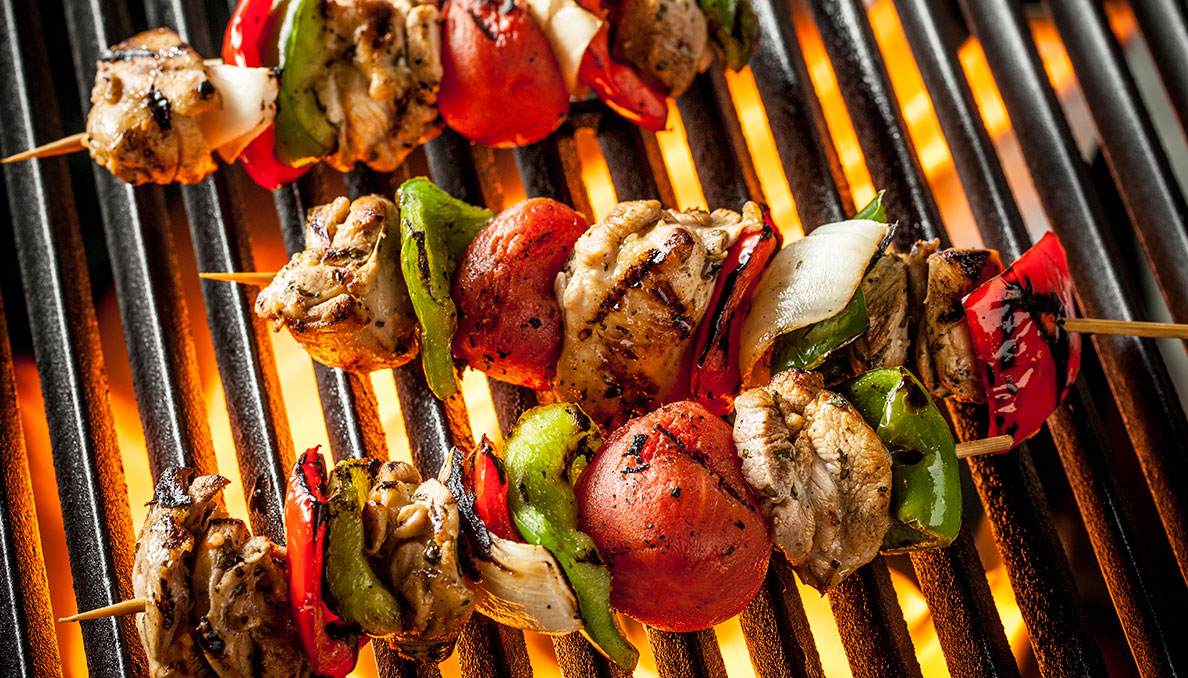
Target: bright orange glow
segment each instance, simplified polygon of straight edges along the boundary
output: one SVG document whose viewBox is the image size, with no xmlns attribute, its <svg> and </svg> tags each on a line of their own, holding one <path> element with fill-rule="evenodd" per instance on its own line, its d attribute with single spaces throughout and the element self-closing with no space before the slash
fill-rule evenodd
<svg viewBox="0 0 1188 678">
<path fill-rule="evenodd" d="M 603 156 L 594 130 L 582 127 L 574 136 L 582 172 L 582 180 L 586 187 L 589 200 L 594 212 L 593 216 L 596 221 L 603 219 L 617 202 L 615 191 L 608 166 Z"/>
<path fill-rule="evenodd" d="M 668 122 L 669 128 L 656 134 L 673 188 L 679 209 L 702 208 L 707 207 L 705 198 L 701 188 L 688 144 L 684 126 L 675 101 L 670 99 L 668 103 L 669 109 Z"/>
</svg>

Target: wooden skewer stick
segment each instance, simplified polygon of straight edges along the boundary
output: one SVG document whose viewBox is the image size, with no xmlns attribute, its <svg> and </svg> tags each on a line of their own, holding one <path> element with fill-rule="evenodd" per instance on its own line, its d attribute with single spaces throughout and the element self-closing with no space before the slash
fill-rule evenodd
<svg viewBox="0 0 1188 678">
<path fill-rule="evenodd" d="M 271 272 L 232 272 L 230 273 L 201 273 L 198 275 L 202 278 L 219 281 L 224 281 L 248 285 L 259 286 L 268 286 L 277 273 Z"/>
<path fill-rule="evenodd" d="M 107 606 L 79 613 L 72 616 L 58 619 L 59 623 L 65 623 L 104 618 L 130 615 L 144 612 L 147 605 L 147 600 L 143 598 L 137 598 L 124 601 Z"/>
<path fill-rule="evenodd" d="M 1009 435 L 1000 435 L 993 437 L 960 443 L 956 444 L 956 455 L 960 459 L 987 454 L 999 453 L 1010 450 L 1014 444 L 1013 437 Z"/>
<path fill-rule="evenodd" d="M 1188 324 L 1183 324 L 1137 321 L 1123 321 L 1088 318 L 1075 318 L 1071 317 L 1062 319 L 1062 326 L 1069 332 L 1161 338 L 1169 338 L 1188 339 Z"/>
<path fill-rule="evenodd" d="M 72 153 L 86 149 L 86 140 L 87 136 L 86 132 L 81 132 L 5 158 L 0 160 L 0 164 L 4 164 L 26 160 L 32 158 L 50 157 Z"/>
</svg>

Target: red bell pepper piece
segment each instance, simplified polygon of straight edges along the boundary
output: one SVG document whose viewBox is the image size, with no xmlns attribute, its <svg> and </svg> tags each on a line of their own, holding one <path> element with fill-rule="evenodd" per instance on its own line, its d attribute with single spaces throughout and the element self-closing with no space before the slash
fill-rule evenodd
<svg viewBox="0 0 1188 678">
<path fill-rule="evenodd" d="M 771 220 L 769 211 L 750 202 L 744 209 L 744 220 L 751 216 L 747 211 L 754 210 L 761 212 L 761 219 L 752 218 L 726 256 L 710 300 L 707 317 L 700 325 L 694 347 L 695 359 L 691 376 L 691 393 L 694 399 L 719 416 L 727 415 L 733 407 L 733 400 L 741 381 L 738 361 L 741 326 L 752 296 L 768 264 L 782 246 L 782 236 Z"/>
<path fill-rule="evenodd" d="M 285 505 L 285 528 L 289 570 L 290 602 L 293 622 L 315 674 L 332 678 L 343 678 L 355 667 L 359 648 L 369 639 L 365 635 L 360 638 L 327 609 L 322 597 L 323 563 L 325 532 L 325 496 L 326 468 L 317 447 L 307 450 L 298 460 L 288 480 Z"/>
<path fill-rule="evenodd" d="M 610 56 L 609 31 L 610 20 L 604 20 L 602 27 L 589 44 L 579 67 L 578 76 L 579 82 L 591 88 L 598 97 L 625 119 L 652 131 L 663 131 L 666 127 L 668 109 L 665 94 L 648 86 L 630 66 L 616 61 Z M 592 12 L 602 14 L 600 0 L 578 0 L 583 7 Z"/>
<path fill-rule="evenodd" d="M 513 523 L 509 512 L 507 495 L 508 489 L 507 475 L 502 460 L 495 455 L 491 443 L 484 435 L 473 455 L 473 485 L 475 493 L 475 511 L 491 533 L 501 538 L 516 541 L 523 541 Z"/>
<path fill-rule="evenodd" d="M 277 67 L 277 22 L 282 18 L 283 12 L 273 12 L 273 0 L 241 0 L 228 24 L 224 37 L 222 56 L 225 63 L 248 67 Z M 272 190 L 296 180 L 308 171 L 311 167 L 291 168 L 276 158 L 274 127 L 270 126 L 251 141 L 240 154 L 239 159 L 245 170 L 257 184 L 266 189 Z"/>
<path fill-rule="evenodd" d="M 1035 434 L 1067 394 L 1079 371 L 1081 348 L 1080 335 L 1064 330 L 1061 319 L 1075 315 L 1073 289 L 1064 248 L 1054 234 L 1048 233 L 1004 272 L 971 292 L 963 301 L 975 353 L 981 365 L 990 409 L 989 435 L 1012 435 L 1016 444 Z"/>
</svg>

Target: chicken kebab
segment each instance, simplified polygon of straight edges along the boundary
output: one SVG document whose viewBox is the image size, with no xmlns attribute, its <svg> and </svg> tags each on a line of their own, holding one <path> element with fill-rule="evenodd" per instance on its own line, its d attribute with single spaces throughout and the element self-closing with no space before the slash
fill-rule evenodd
<svg viewBox="0 0 1188 678">
<path fill-rule="evenodd" d="M 111 47 L 99 59 L 85 132 L 7 160 L 88 149 L 95 161 L 128 183 L 195 183 L 216 171 L 215 152 L 227 163 L 239 159 L 256 182 L 269 190 L 294 180 L 320 160 L 343 172 L 360 162 L 380 172 L 394 171 L 414 148 L 447 126 L 478 143 L 496 146 L 519 146 L 541 140 L 562 125 L 572 100 L 593 93 L 626 118 L 650 130 L 665 129 L 668 97 L 680 96 L 717 53 L 727 68 L 742 69 L 759 39 L 751 2 L 648 0 L 452 0 L 440 5 L 434 0 L 241 0 L 225 32 L 221 60 L 205 60 L 169 28 L 143 32 Z"/>
<path fill-rule="evenodd" d="M 734 427 L 695 401 L 678 401 L 632 419 L 606 436 L 577 403 L 546 404 L 526 411 L 499 451 L 485 436 L 474 450 L 451 449 L 437 477 L 424 480 L 409 463 L 371 459 L 341 461 L 328 472 L 316 447 L 301 454 L 288 480 L 284 516 L 286 545 L 277 545 L 224 513 L 218 495 L 229 481 L 217 475 L 199 476 L 189 469 L 169 469 L 161 476 L 135 548 L 134 601 L 78 615 L 74 620 L 134 612 L 152 677 L 344 676 L 354 668 L 361 645 L 375 638 L 414 660 L 443 661 L 474 610 L 514 628 L 554 634 L 581 632 L 616 665 L 631 671 L 639 656 L 615 620 L 614 609 L 661 629 L 686 632 L 708 628 L 741 612 L 764 580 L 773 542 L 784 550 L 804 581 L 826 592 L 877 552 L 915 550 L 946 545 L 960 520 L 960 496 L 922 498 L 936 487 L 938 468 L 956 466 L 952 437 L 927 393 L 888 370 L 875 370 L 832 392 L 823 390 L 821 374 L 792 370 L 779 374 L 769 388 L 744 393 Z M 889 447 L 935 457 L 929 475 L 903 473 L 890 462 Z M 773 454 L 797 467 L 790 475 L 771 468 L 771 486 L 755 491 L 756 463 Z M 897 503 L 891 496 L 899 492 L 916 500 Z"/>
</svg>

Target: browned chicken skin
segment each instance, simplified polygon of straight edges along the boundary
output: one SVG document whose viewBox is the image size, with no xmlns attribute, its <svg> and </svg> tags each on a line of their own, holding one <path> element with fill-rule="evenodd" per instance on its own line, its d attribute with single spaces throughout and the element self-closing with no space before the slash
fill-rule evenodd
<svg viewBox="0 0 1188 678">
<path fill-rule="evenodd" d="M 211 82 L 201 56 L 170 29 L 161 28 L 141 33 L 114 46 L 100 57 L 91 96 L 92 108 L 88 115 L 86 144 L 95 161 L 123 181 L 134 184 L 153 183 L 192 183 L 200 181 L 216 170 L 216 165 L 197 121 L 197 116 L 221 108 L 223 98 Z"/>
<path fill-rule="evenodd" d="M 769 386 L 746 391 L 735 400 L 734 442 L 742 459 L 743 473 L 772 522 L 772 537 L 805 583 L 825 592 L 877 555 L 892 521 L 889 513 L 892 457 L 878 436 L 843 397 L 824 389 L 821 374 L 789 369 L 775 376 Z"/>
<path fill-rule="evenodd" d="M 682 396 L 688 380 L 687 354 L 696 328 L 706 312 L 720 262 L 742 228 L 742 216 L 730 210 L 677 212 L 662 209 L 658 201 L 621 202 L 577 241 L 570 259 L 557 278 L 557 295 L 564 317 L 565 335 L 558 365 L 556 390 L 563 399 L 576 402 L 602 426 L 610 431 L 634 413 L 639 415 Z"/>
<path fill-rule="evenodd" d="M 416 355 L 415 316 L 399 265 L 400 238 L 397 206 L 392 201 L 378 196 L 363 196 L 352 202 L 344 198 L 310 209 L 306 229 L 306 249 L 294 256 L 257 298 L 256 314 L 273 321 L 276 330 L 284 326 L 310 355 L 323 364 L 364 373 L 405 364 Z"/>
<path fill-rule="evenodd" d="M 917 366 L 922 381 L 934 395 L 969 402 L 985 402 L 985 390 L 973 351 L 972 341 L 966 321 L 962 299 L 982 283 L 1003 271 L 997 251 L 984 249 L 959 249 L 953 248 L 940 251 L 928 257 L 928 283 L 923 315 L 918 331 L 916 351 Z"/>
<path fill-rule="evenodd" d="M 325 77 L 320 80 L 317 94 L 331 124 L 338 129 L 338 148 L 324 160 L 339 171 L 350 171 L 358 160 L 378 171 L 387 172 L 396 169 L 414 147 L 439 130 L 439 116 L 436 103 L 443 71 L 441 59 L 441 20 L 436 2 L 429 0 L 326 0 L 328 53 L 339 56 L 330 62 Z"/>
</svg>

